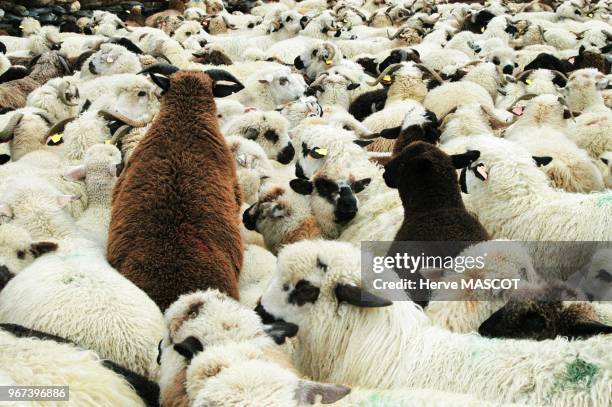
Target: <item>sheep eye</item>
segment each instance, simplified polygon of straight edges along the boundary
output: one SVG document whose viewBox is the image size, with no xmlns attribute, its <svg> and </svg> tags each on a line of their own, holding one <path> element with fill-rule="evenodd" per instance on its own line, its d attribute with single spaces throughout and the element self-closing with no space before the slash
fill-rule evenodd
<svg viewBox="0 0 612 407">
<path fill-rule="evenodd" d="M 349 127 L 350 126 L 344 125 L 343 128 L 345 130 L 350 131 L 353 129 Z"/>
<path fill-rule="evenodd" d="M 320 259 L 318 257 L 317 259 L 317 267 L 321 269 L 325 272 L 327 271 L 328 266 L 326 264 L 322 263 Z"/>
<path fill-rule="evenodd" d="M 220 113 L 219 115 L 218 113 L 217 118 L 222 118 L 223 117 Z"/>
<path fill-rule="evenodd" d="M 187 32 L 186 35 L 188 37 L 192 35 L 192 33 L 191 32 Z"/>
<path fill-rule="evenodd" d="M 284 85 L 283 86 L 287 84 L 288 83 L 288 79 L 285 77 L 281 77 L 279 80 L 280 85 Z"/>
<path fill-rule="evenodd" d="M 25 251 L 21 250 L 19 250 L 18 252 L 17 250 L 17 255 L 18 259 L 22 260 L 24 259 L 26 254 Z"/>
<path fill-rule="evenodd" d="M 579 10 L 575 10 L 575 14 L 577 15 L 581 15 L 581 11 Z"/>
<path fill-rule="evenodd" d="M 518 67 L 518 63 L 515 63 L 514 66 L 515 68 Z"/>
<path fill-rule="evenodd" d="M 287 17 L 286 20 L 286 22 L 288 22 L 292 21 L 292 17 Z"/>
<path fill-rule="evenodd" d="M 284 284 L 282 288 L 283 288 L 283 291 L 289 291 L 290 288 L 288 284 Z"/>
<path fill-rule="evenodd" d="M 597 275 L 597 279 L 604 281 L 604 282 L 608 283 L 612 282 L 612 276 L 610 273 L 603 269 L 602 269 L 598 271 Z"/>
<path fill-rule="evenodd" d="M 313 50 L 312 53 L 312 55 L 313 57 L 317 55 L 317 50 Z"/>
</svg>

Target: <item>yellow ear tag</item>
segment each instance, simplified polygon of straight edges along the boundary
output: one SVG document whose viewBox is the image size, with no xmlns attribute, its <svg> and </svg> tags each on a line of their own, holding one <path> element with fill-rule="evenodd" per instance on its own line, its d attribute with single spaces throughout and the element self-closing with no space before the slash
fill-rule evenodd
<svg viewBox="0 0 612 407">
<path fill-rule="evenodd" d="M 595 15 L 593 13 L 589 13 L 588 16 L 589 17 L 591 18 Z"/>
<path fill-rule="evenodd" d="M 527 79 L 526 82 L 527 85 L 531 85 L 532 83 L 533 82 L 529 79 Z"/>
<path fill-rule="evenodd" d="M 485 29 L 485 27 L 481 27 L 481 33 L 484 33 Z"/>
<path fill-rule="evenodd" d="M 327 60 L 325 60 L 325 64 L 327 65 L 331 65 L 333 61 L 329 59 Z"/>
<path fill-rule="evenodd" d="M 328 150 L 325 148 L 317 148 L 313 150 L 313 151 L 322 156 L 326 156 L 328 154 Z"/>
<path fill-rule="evenodd" d="M 25 26 L 21 25 L 18 27 L 22 30 L 25 28 L 23 27 Z"/>
<path fill-rule="evenodd" d="M 390 75 L 386 75 L 381 79 L 386 82 L 391 82 L 391 80 L 392 80 Z"/>
<path fill-rule="evenodd" d="M 105 139 L 105 144 L 110 145 L 111 143 L 111 139 L 107 139 L 106 141 Z"/>
<path fill-rule="evenodd" d="M 52 146 L 58 145 L 63 143 L 63 134 L 60 133 L 56 133 L 49 138 L 47 142 L 47 145 Z"/>
</svg>

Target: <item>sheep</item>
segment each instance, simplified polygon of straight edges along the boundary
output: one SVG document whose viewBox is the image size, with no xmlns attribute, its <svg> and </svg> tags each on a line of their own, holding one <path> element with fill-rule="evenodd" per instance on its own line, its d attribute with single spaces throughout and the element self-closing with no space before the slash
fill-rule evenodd
<svg viewBox="0 0 612 407">
<path fill-rule="evenodd" d="M 531 99 L 514 124 L 504 131 L 504 138 L 517 143 L 529 150 L 533 156 L 550 156 L 553 162 L 541 168 L 553 182 L 554 186 L 569 192 L 583 192 L 600 191 L 604 189 L 604 183 L 600 171 L 585 151 L 577 147 L 565 134 L 565 118 L 571 114 L 563 98 L 552 95 L 541 95 Z"/>
<path fill-rule="evenodd" d="M 110 207 L 112 190 L 119 172 L 121 161 L 121 153 L 116 147 L 111 145 L 98 144 L 89 148 L 85 155 L 83 164 L 65 169 L 64 176 L 75 181 L 84 179 L 88 198 L 88 204 L 87 208 L 77 221 L 77 226 L 93 240 L 99 243 L 102 248 L 106 247 L 110 218 Z"/>
<path fill-rule="evenodd" d="M 0 292 L 9 280 L 29 265 L 36 259 L 45 254 L 57 250 L 57 244 L 53 242 L 39 241 L 35 242 L 26 230 L 10 223 L 0 224 Z"/>
<path fill-rule="evenodd" d="M 608 284 L 612 274 L 610 272 L 612 269 L 612 251 L 608 248 L 603 248 L 596 251 L 586 266 L 584 272 L 578 272 L 580 279 L 579 281 L 573 281 L 572 276 L 568 280 L 568 284 L 574 283 L 578 290 L 582 291 L 590 301 L 606 301 L 610 299 L 611 292 Z"/>
<path fill-rule="evenodd" d="M 253 230 L 262 234 L 267 249 L 276 254 L 282 246 L 305 239 L 321 237 L 322 233 L 320 226 L 310 207 L 310 198 L 294 190 L 295 182 L 291 183 L 281 179 L 268 181 L 262 184 L 258 193 L 259 197 L 258 201 L 245 210 L 243 214 L 243 223 L 248 230 Z"/>
<path fill-rule="evenodd" d="M 126 49 L 124 46 L 109 43 L 100 45 L 100 49 L 85 60 L 79 76 L 81 81 L 84 81 L 100 75 L 109 75 L 129 73 L 135 74 L 142 70 L 142 67 L 138 55 Z"/>
<path fill-rule="evenodd" d="M 550 157 L 533 157 L 523 148 L 509 141 L 488 136 L 475 136 L 468 139 L 465 149 L 480 151 L 480 157 L 474 164 L 466 167 L 464 189 L 469 195 L 468 199 L 470 208 L 489 233 L 495 238 L 503 238 L 526 241 L 607 241 L 611 239 L 610 225 L 611 220 L 608 209 L 610 192 L 584 194 L 559 191 L 551 187 L 545 174 L 536 168 L 536 163 L 540 165 L 550 162 Z M 545 258 L 552 276 L 561 277 L 568 271 L 560 265 L 569 263 L 570 267 L 580 267 L 592 253 L 589 247 L 574 247 L 570 253 L 567 248 L 557 245 L 542 245 L 533 260 L 543 262 Z M 516 179 L 520 179 L 522 183 L 516 184 Z M 477 172 L 485 172 L 476 176 Z"/>
<path fill-rule="evenodd" d="M 10 156 L 13 161 L 17 161 L 29 153 L 39 150 L 49 151 L 61 155 L 62 147 L 58 146 L 49 145 L 46 135 L 50 128 L 53 120 L 50 116 L 40 109 L 32 108 L 23 108 L 16 111 L 8 113 L 3 116 L 8 119 L 0 133 L 0 141 L 7 142 L 10 152 Z"/>
<path fill-rule="evenodd" d="M 312 96 L 306 96 L 287 103 L 274 109 L 278 111 L 289 121 L 291 127 L 297 126 L 303 119 L 311 117 L 318 117 L 322 116 L 323 112 L 322 106 L 318 102 L 316 97 Z"/>
<path fill-rule="evenodd" d="M 144 290 L 164 310 L 181 294 L 196 287 L 216 287 L 238 299 L 237 279 L 242 263 L 243 248 L 240 236 L 238 215 L 241 202 L 235 162 L 223 137 L 219 132 L 213 95 L 219 96 L 228 89 L 213 81 L 224 80 L 240 84 L 234 77 L 223 71 L 207 71 L 210 76 L 199 72 L 181 71 L 169 66 L 150 67 L 151 76 L 161 72 L 171 73 L 169 78 L 154 76 L 155 80 L 163 86 L 162 106 L 147 133 L 136 148 L 113 191 L 111 219 L 107 254 L 109 261 L 118 271 Z M 187 150 L 182 149 L 186 140 L 198 140 Z M 152 192 L 151 187 L 155 190 L 155 200 L 140 199 Z M 179 168 L 186 168 L 186 173 L 177 172 Z M 166 219 L 169 223 L 159 223 L 160 219 Z M 185 153 L 190 157 L 185 162 Z M 205 169 L 206 176 L 200 173 Z M 159 247 L 167 248 L 160 252 Z M 173 213 L 179 217 L 168 216 Z"/>
<path fill-rule="evenodd" d="M 40 56 L 33 68 L 30 74 L 26 77 L 0 85 L 0 108 L 11 108 L 16 109 L 25 106 L 27 97 L 32 91 L 48 80 L 71 73 L 71 70 L 66 61 L 61 55 L 55 52 L 49 52 Z"/>
<path fill-rule="evenodd" d="M 612 151 L 607 151 L 600 155 L 600 164 L 601 162 L 600 169 L 602 170 L 602 174 L 604 178 L 604 183 L 607 188 L 612 189 Z"/>
<path fill-rule="evenodd" d="M 243 202 L 250 205 L 256 201 L 259 187 L 262 180 L 271 175 L 274 170 L 264 150 L 256 142 L 237 136 L 228 136 L 226 141 L 237 163 L 237 175 Z"/>
<path fill-rule="evenodd" d="M 251 244 L 245 246 L 244 259 L 244 264 L 239 279 L 240 303 L 250 309 L 254 309 L 257 303 L 273 274 L 275 270 L 276 258 L 271 252 L 259 246 Z"/>
<path fill-rule="evenodd" d="M 32 91 L 28 96 L 26 102 L 26 106 L 33 107 L 43 110 L 47 113 L 57 122 L 76 116 L 78 113 L 78 106 L 79 92 L 76 79 L 69 77 L 51 79 L 40 87 Z"/>
<path fill-rule="evenodd" d="M 568 401 L 602 405 L 610 403 L 607 347 L 610 339 L 602 336 L 594 337 L 580 343 L 558 339 L 541 342 L 510 340 L 496 341 L 471 335 L 453 333 L 432 325 L 419 308 L 409 301 L 392 302 L 373 294 L 359 284 L 361 271 L 359 250 L 347 243 L 319 241 L 303 241 L 287 247 L 279 253 L 277 273 L 260 300 L 259 314 L 265 317 L 264 322 L 280 319 L 298 325 L 297 344 L 293 357 L 297 368 L 312 379 L 382 389 L 395 389 L 409 386 L 464 393 L 490 402 L 564 405 Z M 585 365 L 589 366 L 589 375 L 588 383 L 584 388 L 557 384 L 571 381 L 568 372 Z M 507 378 L 515 375 L 518 368 L 526 386 L 515 387 Z M 551 379 L 542 381 L 542 365 Z M 374 375 L 370 369 L 373 363 L 380 367 Z M 472 379 L 456 381 L 458 376 Z M 375 342 L 381 346 L 371 347 Z"/>
<path fill-rule="evenodd" d="M 250 405 L 274 405 L 292 407 L 317 404 L 317 398 L 323 404 L 331 404 L 335 406 L 374 405 L 392 405 L 413 406 L 432 405 L 441 406 L 451 404 L 461 406 L 486 406 L 490 404 L 464 394 L 418 389 L 381 390 L 375 389 L 351 389 L 345 386 L 310 381 L 301 378 L 291 371 L 265 359 L 265 355 L 257 347 L 241 343 L 210 346 L 192 360 L 186 374 L 186 386 L 190 401 L 197 406 L 211 404 L 228 407 L 243 403 Z"/>
<path fill-rule="evenodd" d="M 11 161 L 11 157 L 10 144 L 8 143 L 1 143 L 0 146 L 0 165 L 3 165 Z"/>
<path fill-rule="evenodd" d="M 279 106 L 291 101 L 295 100 L 304 95 L 305 89 L 305 84 L 302 77 L 292 74 L 289 68 L 280 66 L 274 69 L 268 69 L 254 72 L 244 82 L 245 89 L 235 94 L 232 98 L 239 101 L 244 105 L 257 107 L 262 110 L 272 110 Z"/>
<path fill-rule="evenodd" d="M 241 136 L 249 140 L 253 140 L 261 146 L 266 153 L 268 158 L 276 160 L 282 164 L 287 164 L 293 160 L 295 154 L 295 150 L 290 140 L 288 132 L 289 126 L 289 122 L 279 113 L 275 111 L 262 111 L 256 110 L 247 112 L 228 123 L 223 129 L 223 133 L 228 136 L 237 135 Z"/>
<path fill-rule="evenodd" d="M 60 383 L 69 387 L 67 391 L 69 399 L 81 406 L 89 403 L 132 406 L 156 406 L 160 388 L 154 383 L 109 361 L 101 359 L 95 352 L 78 348 L 62 338 L 4 323 L 0 328 L 0 346 L 13 350 L 9 352 L 3 352 L 0 356 L 4 372 L 17 385 L 51 386 Z M 33 369 L 37 372 L 33 377 L 32 373 Z"/>
<path fill-rule="evenodd" d="M 180 296 L 166 311 L 165 316 L 168 327 L 168 335 L 163 338 L 159 346 L 160 351 L 159 360 L 161 365 L 160 386 L 160 400 L 162 405 L 188 405 L 185 378 L 187 368 L 192 358 L 205 347 L 231 342 L 249 343 L 264 353 L 268 359 L 290 369 L 291 365 L 288 357 L 277 345 L 290 334 L 296 334 L 292 324 L 281 323 L 264 326 L 256 313 L 215 289 L 210 289 Z"/>
</svg>

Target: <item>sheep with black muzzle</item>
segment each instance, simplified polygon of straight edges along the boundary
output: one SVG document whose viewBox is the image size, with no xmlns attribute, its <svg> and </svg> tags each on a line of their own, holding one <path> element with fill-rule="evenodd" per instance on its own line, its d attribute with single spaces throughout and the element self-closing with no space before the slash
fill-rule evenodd
<svg viewBox="0 0 612 407">
<path fill-rule="evenodd" d="M 237 135 L 256 142 L 260 145 L 267 154 L 268 158 L 276 160 L 282 164 L 287 164 L 293 160 L 295 154 L 295 150 L 288 134 L 289 126 L 289 122 L 279 113 L 275 111 L 265 111 L 255 110 L 246 113 L 228 123 L 223 129 L 223 133 L 227 136 Z"/>
<path fill-rule="evenodd" d="M 561 338 L 544 342 L 509 340 L 491 340 L 473 335 L 457 334 L 432 325 L 420 308 L 410 301 L 391 301 L 374 294 L 360 282 L 361 270 L 361 256 L 359 250 L 347 243 L 323 241 L 304 241 L 287 247 L 279 253 L 277 273 L 262 297 L 258 311 L 265 322 L 281 319 L 299 326 L 293 360 L 299 370 L 312 379 L 380 389 L 399 389 L 407 386 L 465 393 L 491 402 L 539 404 L 543 402 L 560 405 L 578 401 L 590 404 L 609 404 L 611 399 L 609 369 L 609 337 L 597 336 L 582 342 L 569 342 Z M 569 372 L 585 364 L 594 372 L 587 387 L 559 387 L 558 380 L 569 380 Z M 526 386 L 514 386 L 517 373 Z M 542 381 L 543 370 L 550 379 Z M 470 380 L 456 380 L 458 377 L 470 377 Z M 373 373 L 372 365 L 380 367 Z"/>
<path fill-rule="evenodd" d="M 337 47 L 337 46 L 330 42 L 322 42 L 324 43 L 314 45 L 306 49 L 302 54 L 295 58 L 293 64 L 296 69 L 304 71 L 305 75 L 312 81 L 325 71 L 332 67 L 340 64 L 344 62 L 343 56 Z"/>
</svg>

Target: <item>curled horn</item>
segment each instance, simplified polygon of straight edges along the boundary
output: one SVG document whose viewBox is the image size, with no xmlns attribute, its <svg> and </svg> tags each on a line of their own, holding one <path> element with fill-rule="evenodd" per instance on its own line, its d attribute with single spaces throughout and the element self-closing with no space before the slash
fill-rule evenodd
<svg viewBox="0 0 612 407">
<path fill-rule="evenodd" d="M 361 11 L 354 7 L 349 7 L 347 8 L 353 11 L 353 12 L 361 18 L 362 18 L 363 21 L 367 21 L 367 18 Z"/>
<path fill-rule="evenodd" d="M 173 65 L 169 64 L 160 63 L 156 63 L 137 73 L 140 74 L 161 74 L 167 76 L 171 75 L 179 70 L 179 68 Z"/>
<path fill-rule="evenodd" d="M 47 132 L 45 139 L 47 139 L 57 133 L 63 132 L 66 125 L 71 122 L 75 120 L 77 117 L 71 117 L 62 120 L 54 124 Z"/>
<path fill-rule="evenodd" d="M 229 29 L 234 29 L 237 27 L 229 22 L 224 14 L 223 16 L 222 14 L 222 19 L 226 25 Z"/>
<path fill-rule="evenodd" d="M 439 128 L 442 129 L 446 126 L 447 122 L 451 119 L 458 108 L 458 106 L 455 106 L 455 107 L 446 113 L 443 117 L 440 123 Z"/>
<path fill-rule="evenodd" d="M 58 93 L 58 95 L 62 103 L 68 106 L 77 106 L 78 104 L 79 103 L 70 102 L 67 98 L 66 94 L 68 89 L 70 85 L 67 81 L 61 82 L 57 89 Z"/>
<path fill-rule="evenodd" d="M 438 73 L 434 70 L 430 69 L 430 68 L 423 64 L 418 63 L 414 65 L 420 69 L 425 70 L 431 74 L 433 78 L 441 84 L 444 84 L 446 81 L 442 79 Z"/>
<path fill-rule="evenodd" d="M 481 105 L 481 109 L 489 118 L 490 123 L 493 128 L 497 128 L 506 127 L 513 123 L 515 119 L 514 118 L 512 122 L 508 123 L 504 121 L 499 119 L 489 108 Z"/>
<path fill-rule="evenodd" d="M 0 142 L 5 142 L 11 139 L 13 135 L 14 129 L 19 123 L 23 117 L 23 113 L 16 113 L 10 118 L 8 122 L 5 126 L 0 132 Z"/>
<path fill-rule="evenodd" d="M 576 35 L 577 40 L 579 40 L 583 39 L 584 34 L 589 31 L 588 29 L 577 33 L 571 32 L 575 35 Z"/>
<path fill-rule="evenodd" d="M 62 67 L 66 73 L 70 75 L 72 74 L 72 70 L 69 65 L 67 61 L 62 55 L 58 54 L 58 59 Z"/>
<path fill-rule="evenodd" d="M 107 120 L 116 120 L 129 125 L 133 127 L 143 127 L 148 123 L 145 121 L 137 121 L 133 120 L 122 114 L 118 112 L 105 110 L 100 110 L 98 113 L 99 116 L 104 118 Z"/>
<path fill-rule="evenodd" d="M 328 51 L 329 57 L 329 59 L 333 59 L 335 56 L 335 50 L 331 43 L 324 43 L 323 46 L 324 49 Z"/>
<path fill-rule="evenodd" d="M 401 69 L 402 65 L 401 63 L 397 63 L 395 64 L 389 65 L 384 71 L 380 73 L 378 77 L 373 81 L 371 81 L 365 82 L 369 85 L 372 86 L 376 86 L 381 80 L 385 75 L 390 75 L 396 71 L 400 69 Z"/>
<path fill-rule="evenodd" d="M 120 140 L 132 130 L 133 127 L 128 124 L 126 124 L 119 127 L 112 136 L 112 137 L 109 141 L 109 143 L 113 145 L 117 145 Z"/>
<path fill-rule="evenodd" d="M 535 70 L 531 69 L 529 69 L 520 73 L 516 78 L 519 82 L 521 80 L 529 74 L 533 72 Z"/>
<path fill-rule="evenodd" d="M 470 61 L 461 66 L 461 68 L 465 68 L 469 66 L 476 65 L 483 62 L 482 60 L 473 60 L 471 61 Z"/>
<path fill-rule="evenodd" d="M 529 94 L 525 94 L 517 98 L 510 106 L 512 107 L 516 106 L 517 103 L 524 100 L 529 100 L 537 96 L 539 96 L 538 95 L 531 93 L 527 93 Z"/>
<path fill-rule="evenodd" d="M 208 75 L 215 81 L 223 81 L 232 82 L 237 84 L 242 85 L 240 81 L 237 78 L 227 71 L 219 69 L 211 69 L 204 71 L 204 72 Z"/>
<path fill-rule="evenodd" d="M 563 73 L 557 70 L 551 70 L 551 72 L 565 80 L 566 82 L 568 81 L 568 77 Z"/>
<path fill-rule="evenodd" d="M 397 38 L 402 34 L 409 28 L 407 27 L 402 27 L 397 30 L 393 36 L 389 36 L 389 33 L 387 29 L 387 35 L 390 40 L 393 40 Z"/>
<path fill-rule="evenodd" d="M 546 41 L 545 32 L 542 26 L 540 25 L 536 26 L 538 27 L 538 31 L 540 35 L 541 36 L 543 41 Z"/>
</svg>

